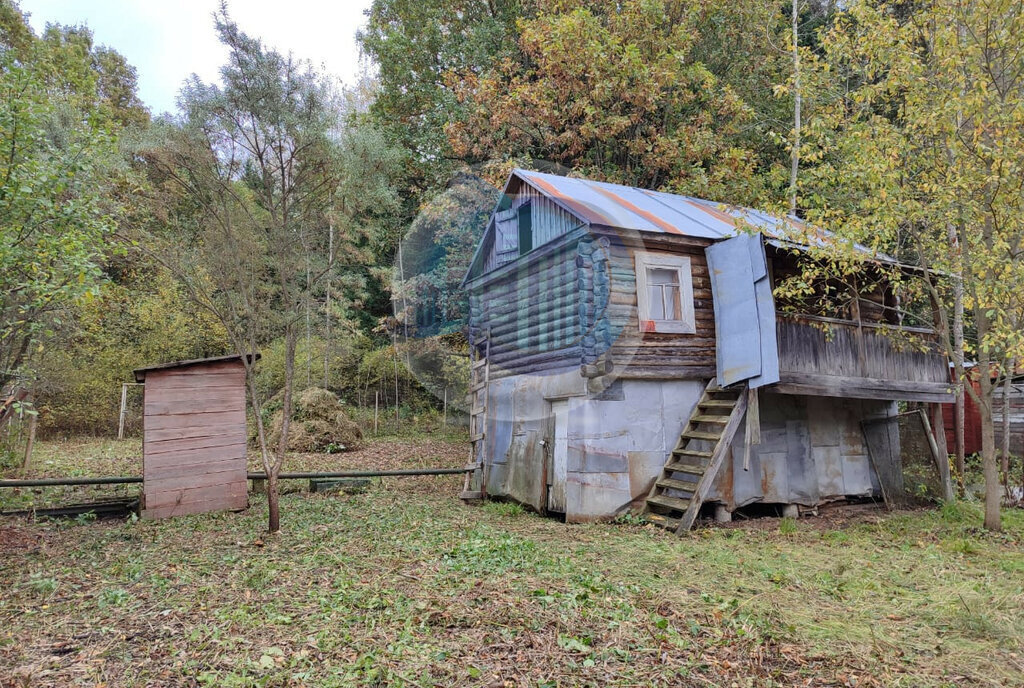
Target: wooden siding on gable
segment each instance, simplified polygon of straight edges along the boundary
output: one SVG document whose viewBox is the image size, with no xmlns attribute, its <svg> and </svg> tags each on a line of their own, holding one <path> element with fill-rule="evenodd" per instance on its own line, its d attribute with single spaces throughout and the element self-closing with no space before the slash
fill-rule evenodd
<svg viewBox="0 0 1024 688">
<path fill-rule="evenodd" d="M 553 241 L 585 223 L 567 211 L 527 183 L 521 181 L 518 190 L 509 196 L 511 202 L 508 208 L 500 209 L 493 214 L 491 227 L 493 231 L 486 240 L 484 261 L 481 274 L 488 273 L 519 258 L 518 220 L 520 208 L 529 204 L 530 212 L 533 250 Z"/>
<path fill-rule="evenodd" d="M 247 506 L 245 371 L 241 360 L 151 371 L 146 372 L 144 394 L 143 491 L 142 514 L 144 518 L 158 518 L 227 509 L 241 509 Z"/>
</svg>

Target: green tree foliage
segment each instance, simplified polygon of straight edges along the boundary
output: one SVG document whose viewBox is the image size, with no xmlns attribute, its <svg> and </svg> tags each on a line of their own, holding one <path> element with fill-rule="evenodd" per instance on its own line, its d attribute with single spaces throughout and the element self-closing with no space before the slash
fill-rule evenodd
<svg viewBox="0 0 1024 688">
<path fill-rule="evenodd" d="M 333 269 L 366 262 L 364 231 L 351 222 L 349 211 L 361 203 L 359 195 L 340 192 L 344 178 L 337 138 L 340 111 L 327 81 L 307 64 L 269 49 L 240 30 L 222 8 L 216 16 L 216 29 L 230 56 L 221 72 L 223 87 L 192 80 L 182 92 L 183 121 L 163 127 L 165 141 L 147 154 L 157 174 L 181 192 L 195 219 L 192 238 L 165 232 L 161 258 L 182 279 L 193 299 L 220 320 L 235 352 L 249 353 L 280 336 L 284 342 L 284 374 L 281 403 L 284 421 L 276 448 L 269 446 L 261 408 L 266 399 L 256 384 L 251 361 L 246 360 L 250 397 L 264 468 L 268 475 L 269 530 L 279 530 L 277 475 L 286 453 L 296 374 L 296 348 L 304 325 L 309 332 L 313 303 Z M 334 201 L 343 201 L 340 214 Z"/>
<path fill-rule="evenodd" d="M 499 191 L 475 175 L 458 175 L 448 187 L 426 204 L 413 222 L 402 246 L 401 264 L 397 265 L 392 275 L 391 290 L 399 323 L 408 324 L 412 335 L 418 337 L 461 332 L 467 321 L 468 309 L 467 297 L 461 286 L 490 214 L 498 199 Z"/>
<path fill-rule="evenodd" d="M 549 159 L 590 176 L 648 188 L 659 188 L 738 202 L 757 203 L 777 184 L 780 147 L 772 142 L 780 107 L 772 102 L 769 85 L 783 74 L 784 61 L 769 39 L 777 37 L 781 24 L 777 6 L 752 2 L 701 4 L 671 1 L 595 2 L 577 3 L 548 0 L 538 3 L 537 15 L 520 21 L 519 54 L 485 70 L 451 72 L 448 82 L 466 107 L 466 116 L 447 127 L 455 152 L 470 159 Z"/>
<path fill-rule="evenodd" d="M 121 275 L 117 282 L 108 281 L 100 287 L 98 296 L 75 308 L 71 328 L 43 353 L 37 365 L 40 380 L 36 394 L 36 405 L 40 412 L 41 432 L 48 434 L 71 434 L 110 435 L 117 431 L 121 382 L 132 382 L 131 371 L 142 366 L 173 360 L 185 360 L 225 354 L 229 349 L 222 325 L 210 314 L 191 303 L 181 287 L 166 270 L 134 268 L 131 275 Z M 132 405 L 129 427 L 138 429 L 141 409 Z"/>
<path fill-rule="evenodd" d="M 931 298 L 939 306 L 940 326 L 948 352 L 957 355 L 951 324 L 955 292 L 960 288 L 974 327 L 966 345 L 983 371 L 1007 372 L 1011 361 L 1024 359 L 1024 300 L 1018 287 L 1024 279 L 1024 221 L 1021 171 L 1024 167 L 1024 11 L 1018 3 L 998 0 L 965 3 L 942 0 L 910 6 L 904 3 L 868 0 L 852 4 L 841 21 L 823 37 L 825 56 L 819 67 L 819 79 L 832 85 L 836 98 L 811 121 L 807 157 L 816 163 L 805 177 L 804 204 L 813 210 L 812 217 L 848 240 L 857 241 L 929 270 Z M 994 380 L 982 373 L 977 401 L 982 417 L 982 450 L 986 487 L 986 527 L 999 528 L 999 492 L 992 421 Z M 829 253 L 849 248 L 849 242 L 831 242 Z"/>
<path fill-rule="evenodd" d="M 448 122 L 461 118 L 462 106 L 445 80 L 448 74 L 479 71 L 516 52 L 516 22 L 528 0 L 376 0 L 371 7 L 366 27 L 358 34 L 361 45 L 377 66 L 378 89 L 370 109 L 371 117 L 390 139 L 407 153 L 407 183 L 420 192 L 442 186 L 456 167 L 445 129 Z"/>
<path fill-rule="evenodd" d="M 116 113 L 101 96 L 98 84 L 104 80 L 110 93 L 119 82 L 118 104 L 132 108 L 135 76 L 115 52 L 94 50 L 88 31 L 51 26 L 40 40 L 31 33 L 16 6 L 4 1 L 0 15 L 5 43 L 0 46 L 0 159 L 0 388 L 10 382 L 61 324 L 75 304 L 94 297 L 103 278 L 102 263 L 120 206 L 115 198 L 116 180 L 124 176 L 118 155 Z M 102 76 L 100 66 L 105 65 L 118 72 Z"/>
<path fill-rule="evenodd" d="M 328 258 L 329 269 L 318 297 L 322 299 L 328 340 L 333 323 L 343 324 L 353 318 L 366 332 L 373 328 L 387 306 L 380 299 L 390 274 L 383 267 L 404 226 L 400 188 L 404 167 L 404 154 L 353 102 L 352 92 L 348 92 L 342 107 L 342 121 L 334 136 L 339 177 L 331 198 L 328 244 L 331 236 L 358 237 L 358 245 L 364 251 L 357 262 Z M 338 290 L 344 297 L 340 300 L 331 298 L 332 290 Z"/>
</svg>

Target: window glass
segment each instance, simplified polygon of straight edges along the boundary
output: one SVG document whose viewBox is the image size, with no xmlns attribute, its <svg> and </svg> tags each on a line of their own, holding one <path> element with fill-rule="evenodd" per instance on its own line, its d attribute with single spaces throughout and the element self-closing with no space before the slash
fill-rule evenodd
<svg viewBox="0 0 1024 688">
<path fill-rule="evenodd" d="M 690 257 L 664 253 L 638 252 L 635 258 L 639 329 L 644 332 L 683 334 L 694 334 L 696 330 Z"/>
<path fill-rule="evenodd" d="M 672 268 L 647 268 L 647 281 L 649 293 L 649 318 L 653 320 L 681 320 L 679 272 Z"/>
</svg>

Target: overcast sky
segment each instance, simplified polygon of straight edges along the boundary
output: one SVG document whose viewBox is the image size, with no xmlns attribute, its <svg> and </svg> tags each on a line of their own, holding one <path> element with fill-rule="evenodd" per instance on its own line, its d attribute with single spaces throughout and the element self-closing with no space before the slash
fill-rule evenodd
<svg viewBox="0 0 1024 688">
<path fill-rule="evenodd" d="M 38 34 L 49 21 L 64 24 L 86 24 L 92 29 L 95 42 L 117 49 L 138 70 L 139 96 L 155 114 L 175 110 L 175 98 L 183 82 L 194 72 L 207 82 L 218 79 L 218 70 L 227 55 L 216 39 L 211 16 L 220 0 L 21 0 L 21 10 L 31 14 L 30 23 Z M 229 11 L 245 32 L 259 37 L 274 48 L 310 60 L 322 70 L 351 85 L 362 70 L 355 34 L 365 21 L 364 12 L 371 0 L 346 0 L 330 2 L 318 0 L 237 0 L 229 3 Z"/>
</svg>

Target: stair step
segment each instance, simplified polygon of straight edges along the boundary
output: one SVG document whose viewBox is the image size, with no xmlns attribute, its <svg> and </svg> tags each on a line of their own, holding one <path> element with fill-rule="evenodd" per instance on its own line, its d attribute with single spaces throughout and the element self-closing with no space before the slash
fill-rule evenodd
<svg viewBox="0 0 1024 688">
<path fill-rule="evenodd" d="M 658 514 L 653 512 L 649 512 L 645 516 L 649 522 L 661 527 L 674 531 L 679 527 L 680 519 L 667 516 L 662 514 Z"/>
<path fill-rule="evenodd" d="M 692 494 L 697 484 L 696 482 L 685 481 L 676 479 L 666 478 L 662 478 L 657 481 L 657 485 L 662 488 L 678 490 L 688 492 Z"/>
<path fill-rule="evenodd" d="M 686 438 L 713 441 L 717 442 L 721 438 L 721 433 L 716 433 L 697 431 L 685 431 L 681 436 Z"/>
<path fill-rule="evenodd" d="M 697 415 L 692 418 L 692 422 L 701 423 L 708 423 L 725 424 L 729 422 L 729 415 Z"/>
<path fill-rule="evenodd" d="M 703 394 L 680 436 L 676 446 L 651 489 L 645 503 L 645 513 L 649 521 L 679 533 L 691 528 L 701 505 L 711 487 L 711 480 L 728 454 L 728 446 L 734 435 L 747 405 L 746 382 L 742 387 L 725 390 L 718 388 L 716 380 L 708 382 Z M 708 450 L 698 449 L 694 441 L 708 442 Z"/>
<path fill-rule="evenodd" d="M 460 499 L 466 501 L 478 500 L 482 498 L 482 491 L 463 491 L 460 495 Z"/>
<path fill-rule="evenodd" d="M 680 456 L 693 456 L 703 458 L 712 458 L 712 451 L 705 451 L 686 449 L 677 449 L 672 452 L 673 455 Z"/>
<path fill-rule="evenodd" d="M 684 473 L 695 476 L 703 476 L 705 472 L 705 467 L 702 465 L 696 465 L 673 462 L 665 465 L 664 470 L 665 473 Z"/>
<path fill-rule="evenodd" d="M 661 495 L 649 496 L 647 500 L 648 505 L 654 505 L 685 512 L 689 505 L 691 500 Z"/>
<path fill-rule="evenodd" d="M 716 408 L 731 409 L 736 405 L 736 401 L 732 401 L 713 399 L 706 399 L 699 402 L 697 406 L 704 408 Z"/>
</svg>

